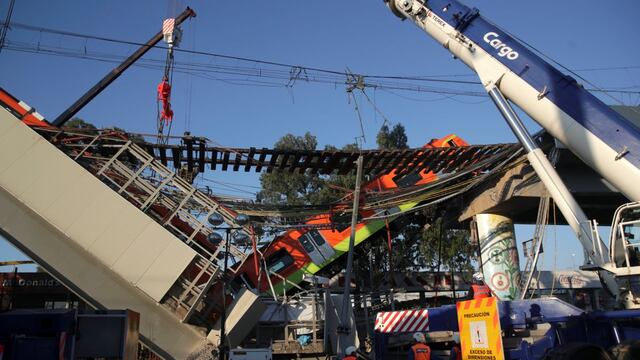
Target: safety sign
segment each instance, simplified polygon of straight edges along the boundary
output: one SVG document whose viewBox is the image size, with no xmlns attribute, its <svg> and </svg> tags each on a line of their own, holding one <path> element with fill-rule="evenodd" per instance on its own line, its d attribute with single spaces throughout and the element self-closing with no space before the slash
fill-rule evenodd
<svg viewBox="0 0 640 360">
<path fill-rule="evenodd" d="M 492 297 L 477 299 L 457 303 L 457 314 L 463 360 L 504 360 L 504 353 L 502 343 L 502 336 L 496 299 Z"/>
</svg>

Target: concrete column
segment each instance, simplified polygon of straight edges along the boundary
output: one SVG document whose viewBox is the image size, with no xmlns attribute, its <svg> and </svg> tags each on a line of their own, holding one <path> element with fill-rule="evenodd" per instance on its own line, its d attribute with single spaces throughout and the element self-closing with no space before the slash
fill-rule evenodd
<svg viewBox="0 0 640 360">
<path fill-rule="evenodd" d="M 475 219 L 477 226 L 477 232 L 479 244 L 481 250 L 482 270 L 486 283 L 501 300 L 513 300 L 518 298 L 520 278 L 520 268 L 513 222 L 510 218 L 499 215 L 491 214 L 476 214 Z"/>
</svg>

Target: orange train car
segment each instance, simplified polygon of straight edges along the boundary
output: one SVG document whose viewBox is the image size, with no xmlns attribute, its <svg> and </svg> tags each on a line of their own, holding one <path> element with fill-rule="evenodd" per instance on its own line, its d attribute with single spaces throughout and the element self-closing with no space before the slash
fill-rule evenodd
<svg viewBox="0 0 640 360">
<path fill-rule="evenodd" d="M 235 281 L 244 283 L 263 292 L 268 291 L 270 286 L 278 293 L 282 292 L 284 287 L 288 288 L 301 282 L 304 274 L 314 274 L 348 251 L 348 245 L 352 226 L 340 227 L 331 227 L 331 214 L 322 214 L 310 218 L 306 223 L 310 225 L 328 225 L 326 229 L 291 230 L 279 236 L 271 243 L 263 254 L 264 258 L 259 269 L 255 268 L 253 259 L 247 259 L 236 273 L 238 277 Z M 363 185 L 363 191 L 380 191 L 409 186 L 427 184 L 437 179 L 437 175 L 432 172 L 423 171 L 411 174 L 402 174 L 399 169 L 395 169 L 389 173 L 381 176 Z M 387 223 L 383 220 L 376 220 L 365 223 L 356 224 L 355 239 L 356 245 L 368 239 L 375 233 L 385 227 Z M 434 139 L 423 147 L 427 148 L 469 146 L 464 140 L 452 134 L 439 139 Z M 418 205 L 418 201 L 402 205 L 396 210 L 406 210 Z M 368 217 L 375 213 L 371 210 L 360 210 L 360 217 Z M 270 273 L 270 284 L 264 278 L 265 266 Z M 264 273 L 260 281 L 260 272 Z M 259 256 L 253 253 L 250 257 Z M 286 277 L 286 281 L 281 280 Z"/>
</svg>

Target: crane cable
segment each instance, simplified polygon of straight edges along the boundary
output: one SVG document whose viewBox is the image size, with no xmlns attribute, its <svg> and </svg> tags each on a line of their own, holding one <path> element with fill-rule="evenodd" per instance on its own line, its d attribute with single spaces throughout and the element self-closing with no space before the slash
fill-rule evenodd
<svg viewBox="0 0 640 360">
<path fill-rule="evenodd" d="M 175 26 L 175 18 L 168 18 L 163 21 L 162 30 L 164 40 L 167 44 L 167 52 L 164 69 L 163 77 L 157 88 L 157 124 L 158 144 L 167 144 L 170 135 L 174 113 L 171 107 L 171 92 L 174 68 L 174 47 L 178 47 L 182 33 L 180 28 Z"/>
<path fill-rule="evenodd" d="M 364 78 L 360 75 L 353 75 L 350 73 L 348 73 L 346 82 L 348 85 L 346 89 L 349 104 L 353 100 L 354 107 L 359 123 L 361 132 L 360 136 L 355 138 L 358 149 L 361 153 L 362 149 L 362 144 L 359 143 L 359 139 L 364 143 L 366 143 L 366 139 L 365 134 L 362 115 L 360 111 L 356 96 L 352 93 L 354 89 L 358 89 L 363 90 L 365 85 L 364 84 Z"/>
</svg>

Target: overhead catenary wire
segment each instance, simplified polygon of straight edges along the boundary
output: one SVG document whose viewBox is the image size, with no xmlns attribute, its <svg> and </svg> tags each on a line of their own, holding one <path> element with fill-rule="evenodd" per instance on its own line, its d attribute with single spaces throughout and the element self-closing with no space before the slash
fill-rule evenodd
<svg viewBox="0 0 640 360">
<path fill-rule="evenodd" d="M 176 62 L 174 72 L 180 73 L 209 80 L 220 81 L 230 85 L 245 86 L 287 87 L 290 79 L 288 71 L 273 69 L 250 67 L 229 66 L 199 63 Z M 44 45 L 22 44 L 13 42 L 5 48 L 14 51 L 92 60 L 113 63 L 118 63 L 123 58 L 116 55 L 57 47 L 48 47 Z M 484 92 L 464 89 L 430 86 L 413 83 L 406 79 L 410 82 L 367 81 L 367 86 L 376 89 L 443 94 L 454 96 L 487 97 Z M 334 86 L 339 85 L 348 85 L 343 76 L 329 76 L 321 74 L 313 74 L 308 77 L 306 83 L 322 84 Z M 142 59 L 132 66 L 157 70 L 164 69 L 157 59 Z"/>
<path fill-rule="evenodd" d="M 352 91 L 348 89 L 347 91 L 348 95 L 348 98 L 353 101 L 355 113 L 356 113 L 360 128 L 361 131 L 360 136 L 355 137 L 358 148 L 360 151 L 362 148 L 362 144 L 358 144 L 358 139 L 362 139 L 362 143 L 366 143 L 366 140 L 364 127 L 363 120 L 357 100 L 356 96 L 354 95 Z"/>
<path fill-rule="evenodd" d="M 1 26 L 0 31 L 0 52 L 4 46 L 6 37 L 7 34 L 11 23 L 11 18 L 12 16 L 15 3 L 15 0 L 10 0 L 9 7 L 7 11 L 7 13 L 5 21 Z"/>
<path fill-rule="evenodd" d="M 550 62 L 554 64 L 563 69 L 592 87 L 589 91 L 598 92 L 602 93 L 609 98 L 620 105 L 624 105 L 624 103 L 619 99 L 610 94 L 614 92 L 625 93 L 620 91 L 607 90 L 603 89 L 598 86 L 564 65 L 550 56 L 545 53 L 524 40 L 509 32 L 504 31 L 509 35 L 515 39 L 520 42 L 534 52 L 545 58 Z M 640 110 L 632 107 L 631 110 L 639 114 L 640 114 Z"/>
<path fill-rule="evenodd" d="M 342 76 L 348 75 L 348 72 L 307 66 L 294 65 L 287 63 L 270 61 L 266 60 L 222 54 L 212 52 L 184 49 L 175 49 L 176 52 L 192 53 L 192 54 L 209 56 L 227 59 L 283 67 L 288 69 L 297 68 L 306 71 L 311 71 Z M 11 26 L 22 29 L 31 31 L 61 35 L 85 39 L 97 40 L 107 42 L 119 44 L 141 46 L 145 44 L 137 42 L 79 33 L 42 27 L 20 23 L 12 22 Z M 451 80 L 426 77 L 422 76 L 418 77 L 391 75 L 367 75 L 368 78 L 392 79 L 401 80 L 412 80 L 442 82 L 447 82 L 465 84 L 478 84 L 478 81 Z M 154 48 L 167 50 L 167 46 L 157 45 Z M 4 25 L 3 21 L 0 25 Z"/>
<path fill-rule="evenodd" d="M 207 178 L 203 176 L 201 178 L 203 181 L 213 183 L 225 188 L 239 193 L 243 193 L 252 195 L 256 195 L 258 193 L 254 191 L 250 191 L 242 189 L 241 187 L 249 187 L 261 189 L 258 187 L 239 184 L 233 184 L 215 180 Z"/>
<path fill-rule="evenodd" d="M 313 72 L 326 75 L 333 75 L 343 77 L 349 74 L 345 72 L 329 69 L 296 65 L 259 59 L 222 54 L 210 52 L 184 49 L 176 49 L 176 51 L 225 59 L 287 68 L 286 75 L 282 75 L 281 79 L 291 80 L 290 70 L 295 68 L 305 72 L 305 81 L 310 82 L 319 82 L 317 75 L 309 77 L 309 72 Z M 387 80 L 444 83 L 462 85 L 480 85 L 479 81 L 472 81 L 448 79 L 441 77 L 458 77 L 462 75 L 410 76 L 368 74 L 363 76 L 368 79 Z M 12 22 L 12 27 L 30 31 L 55 34 L 65 36 L 102 41 L 113 43 L 129 45 L 141 45 L 137 42 L 117 39 L 35 26 Z M 402 88 L 372 83 L 368 81 L 373 87 L 382 87 L 400 90 L 423 92 L 436 92 L 467 96 L 487 96 L 484 92 L 478 91 L 468 92 L 437 90 L 417 87 L 409 88 Z M 596 92 L 630 94 L 638 95 L 640 91 L 595 88 L 586 90 Z M 635 69 L 633 65 L 623 67 L 611 67 L 611 69 Z M 252 84 L 256 86 L 282 86 L 282 84 Z M 12 51 L 29 51 L 28 49 L 11 47 Z M 267 69 L 258 69 L 260 78 L 265 75 L 261 72 Z M 336 79 L 328 82 L 333 84 L 340 83 Z M 167 49 L 163 46 L 155 46 L 159 49 Z M 40 48 L 36 53 L 43 52 Z"/>
</svg>

